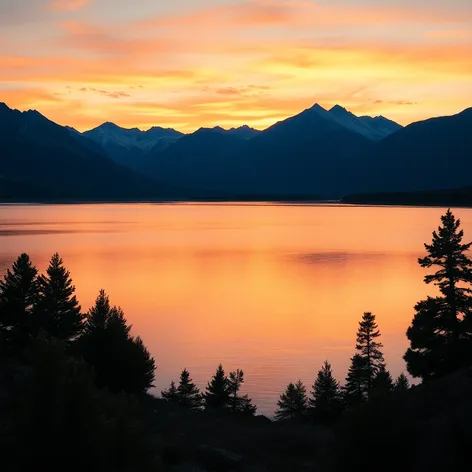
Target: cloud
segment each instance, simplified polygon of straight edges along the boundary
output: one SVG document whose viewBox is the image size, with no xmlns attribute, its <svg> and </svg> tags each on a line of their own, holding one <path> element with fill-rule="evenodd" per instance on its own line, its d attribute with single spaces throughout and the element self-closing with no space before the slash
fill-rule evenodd
<svg viewBox="0 0 472 472">
<path fill-rule="evenodd" d="M 124 125 L 141 126 L 160 124 L 192 130 L 200 126 L 250 124 L 262 128 L 312 105 L 316 101 L 327 107 L 339 102 L 353 110 L 380 113 L 407 123 L 433 114 L 435 109 L 454 112 L 456 105 L 472 95 L 472 41 L 471 34 L 472 8 L 449 8 L 442 2 L 432 2 L 428 8 L 421 8 L 414 2 L 398 4 L 394 2 L 315 2 L 311 0 L 251 0 L 234 2 L 188 2 L 186 10 L 173 1 L 171 7 L 143 20 L 130 19 L 106 10 L 113 1 L 93 2 L 85 9 L 85 1 L 0 0 L 0 24 L 5 11 L 14 24 L 23 17 L 38 17 L 36 26 L 11 29 L 1 38 L 0 67 L 0 91 L 17 89 L 9 94 L 13 105 L 27 106 L 28 101 L 40 104 L 46 114 L 62 123 L 66 122 L 81 129 L 119 116 Z M 65 12 L 82 7 L 72 22 L 63 15 L 52 15 L 46 6 Z M 5 1 L 16 6 L 13 16 L 5 7 Z M 159 12 L 162 2 L 155 2 L 155 11 Z M 34 4 L 34 14 L 29 14 L 29 4 Z"/>
<path fill-rule="evenodd" d="M 50 0 L 48 6 L 50 10 L 57 11 L 73 11 L 81 9 L 91 4 L 93 0 Z"/>
</svg>

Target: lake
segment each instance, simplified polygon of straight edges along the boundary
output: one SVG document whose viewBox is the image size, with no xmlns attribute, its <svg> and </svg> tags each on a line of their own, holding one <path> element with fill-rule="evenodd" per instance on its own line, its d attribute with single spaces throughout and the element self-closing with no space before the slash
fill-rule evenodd
<svg viewBox="0 0 472 472">
<path fill-rule="evenodd" d="M 366 207 L 333 205 L 220 204 L 89 204 L 83 205 L 0 205 L 0 276 L 21 252 L 27 252 L 41 271 L 45 269 L 52 252 L 60 252 L 76 286 L 78 298 L 84 310 L 90 309 L 101 287 L 107 291 L 112 303 L 122 307 L 134 333 L 140 335 L 157 361 L 155 393 L 166 387 L 186 366 L 199 387 L 203 389 L 221 361 L 227 372 L 239 368 L 244 369 L 246 380 L 243 391 L 251 396 L 263 414 L 272 414 L 279 396 L 288 383 L 301 379 L 311 386 L 324 359 L 331 361 L 337 379 L 343 381 L 354 350 L 357 326 L 364 310 L 375 313 L 381 330 L 385 356 L 392 375 L 396 376 L 405 369 L 402 356 L 408 344 L 405 332 L 412 318 L 414 303 L 435 290 L 422 282 L 426 271 L 418 266 L 416 259 L 424 254 L 423 243 L 429 240 L 445 209 L 433 208 Z M 454 213 L 462 219 L 467 241 L 472 238 L 472 210 L 458 208 Z"/>
</svg>

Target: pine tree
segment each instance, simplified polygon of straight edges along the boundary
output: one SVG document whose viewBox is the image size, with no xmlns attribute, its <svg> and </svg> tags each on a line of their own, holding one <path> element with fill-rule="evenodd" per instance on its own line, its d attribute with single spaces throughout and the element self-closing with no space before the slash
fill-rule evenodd
<svg viewBox="0 0 472 472">
<path fill-rule="evenodd" d="M 202 405 L 202 396 L 199 390 L 190 377 L 190 373 L 186 368 L 181 373 L 179 385 L 177 389 L 177 401 L 183 406 L 189 409 L 193 410 L 197 410 L 201 409 Z"/>
<path fill-rule="evenodd" d="M 367 402 L 368 396 L 368 372 L 366 359 L 359 354 L 355 354 L 351 360 L 351 364 L 346 379 L 346 383 L 344 387 L 344 399 L 346 406 L 350 407 Z"/>
<path fill-rule="evenodd" d="M 384 346 L 381 343 L 375 340 L 381 335 L 375 320 L 375 315 L 367 311 L 363 316 L 362 320 L 359 324 L 359 328 L 357 334 L 357 342 L 356 349 L 360 355 L 364 358 L 367 378 L 367 392 L 370 391 L 374 379 L 377 374 L 385 365 L 384 357 L 380 349 Z"/>
<path fill-rule="evenodd" d="M 329 423 L 338 417 L 342 410 L 341 390 L 339 384 L 336 380 L 333 375 L 331 366 L 327 360 L 317 374 L 317 378 L 312 388 L 311 395 L 309 399 L 309 408 L 315 419 Z"/>
<path fill-rule="evenodd" d="M 220 364 L 217 369 L 216 373 L 208 384 L 204 396 L 205 407 L 213 409 L 220 409 L 226 407 L 228 403 L 229 399 L 228 384 L 228 380 L 222 365 Z"/>
<path fill-rule="evenodd" d="M 228 381 L 228 388 L 227 386 L 229 397 L 228 408 L 231 412 L 236 413 L 244 413 L 252 415 L 256 413 L 258 407 L 252 404 L 252 400 L 247 396 L 249 395 L 240 396 L 239 393 L 241 386 L 244 382 L 244 375 L 243 371 L 239 369 L 235 371 L 230 373 Z"/>
<path fill-rule="evenodd" d="M 308 401 L 305 386 L 300 379 L 296 384 L 290 383 L 287 387 L 285 392 L 281 395 L 277 404 L 278 408 L 275 414 L 276 420 L 281 420 L 299 418 L 303 417 L 307 411 Z"/>
<path fill-rule="evenodd" d="M 391 375 L 385 366 L 381 366 L 373 380 L 372 385 L 371 393 L 369 398 L 375 398 L 377 399 L 386 397 L 393 391 L 394 385 Z"/>
<path fill-rule="evenodd" d="M 46 275 L 40 275 L 38 279 L 39 287 L 39 297 L 35 311 L 41 329 L 51 336 L 61 340 L 74 340 L 81 332 L 83 328 L 83 321 L 84 317 L 81 313 L 81 308 L 75 296 L 75 288 L 70 277 L 70 273 L 63 265 L 63 261 L 57 253 L 52 256 L 49 267 L 47 268 Z"/>
<path fill-rule="evenodd" d="M 143 393 L 152 386 L 155 374 L 155 362 L 139 337 L 134 338 L 130 334 L 131 326 L 127 325 L 123 311 L 118 307 L 110 307 L 109 299 L 105 292 L 101 290 L 93 307 L 89 310 L 82 334 L 78 340 L 77 350 L 87 363 L 93 367 L 95 372 L 98 386 L 107 388 L 112 392 Z"/>
<path fill-rule="evenodd" d="M 148 389 L 154 386 L 153 384 L 155 377 L 155 361 L 139 336 L 133 337 L 130 336 L 128 340 L 129 358 L 126 362 L 121 374 L 124 375 L 123 390 L 129 393 L 139 394 L 147 392 Z"/>
<path fill-rule="evenodd" d="M 171 403 L 178 403 L 178 396 L 177 389 L 176 385 L 174 381 L 171 381 L 170 387 L 166 390 L 161 391 L 161 395 L 163 399 Z"/>
<path fill-rule="evenodd" d="M 402 394 L 408 392 L 410 388 L 410 384 L 408 379 L 404 373 L 401 373 L 397 379 L 394 385 L 394 392 Z"/>
<path fill-rule="evenodd" d="M 472 243 L 462 244 L 464 234 L 460 227 L 460 222 L 449 209 L 441 218 L 442 225 L 433 234 L 432 244 L 424 244 L 428 255 L 418 260 L 421 267 L 426 268 L 438 267 L 437 272 L 425 276 L 424 280 L 427 285 L 433 283 L 439 287 L 441 296 L 420 301 L 415 308 L 416 313 L 412 323 L 407 332 L 407 336 L 411 344 L 404 357 L 407 363 L 408 372 L 414 377 L 420 377 L 426 380 L 448 374 L 472 363 L 472 291 L 470 287 L 472 280 L 472 262 L 467 255 Z"/>
<path fill-rule="evenodd" d="M 27 254 L 21 254 L 13 264 L 11 270 L 8 269 L 4 279 L 0 281 L 0 330 L 3 340 L 5 349 L 14 349 L 23 347 L 35 333 L 33 314 L 34 307 L 37 302 L 38 290 L 37 270 Z"/>
</svg>

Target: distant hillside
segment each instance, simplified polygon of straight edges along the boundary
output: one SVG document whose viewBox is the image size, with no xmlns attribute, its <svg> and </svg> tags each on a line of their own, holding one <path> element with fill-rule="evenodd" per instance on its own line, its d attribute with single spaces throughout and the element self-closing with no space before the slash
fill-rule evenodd
<svg viewBox="0 0 472 472">
<path fill-rule="evenodd" d="M 343 197 L 342 202 L 350 204 L 392 205 L 434 206 L 461 207 L 472 207 L 472 187 L 466 187 L 458 189 L 452 189 L 432 191 L 404 192 L 381 193 L 350 195 Z"/>
<path fill-rule="evenodd" d="M 296 116 L 280 122 L 248 139 L 242 139 L 219 128 L 199 130 L 191 135 L 185 136 L 162 152 L 152 151 L 143 160 L 139 170 L 147 175 L 158 177 L 169 184 L 204 189 L 215 193 L 247 195 L 279 195 L 282 199 L 288 195 L 301 199 L 319 195 L 330 197 L 338 194 L 338 187 L 350 188 L 350 169 L 359 154 L 368 152 L 374 141 L 346 127 L 318 104 Z"/>
<path fill-rule="evenodd" d="M 359 183 L 355 192 L 344 192 L 344 194 L 356 193 L 415 192 L 442 189 L 454 189 L 470 186 L 472 169 L 472 107 L 454 116 L 435 118 L 412 124 L 394 133 L 376 144 L 368 154 L 362 156 L 351 177 Z"/>
<path fill-rule="evenodd" d="M 17 194 L 52 195 L 58 198 L 85 199 L 150 199 L 269 200 L 302 201 L 345 198 L 348 202 L 400 202 L 418 204 L 468 204 L 472 167 L 472 107 L 454 116 L 435 118 L 403 127 L 383 117 L 358 117 L 338 105 L 327 111 L 317 104 L 297 115 L 277 123 L 262 132 L 245 126 L 226 130 L 220 127 L 200 129 L 192 134 L 184 135 L 172 129 L 154 127 L 147 131 L 121 128 L 110 122 L 82 134 L 71 128 L 59 126 L 35 111 L 22 112 L 11 110 L 3 103 L 0 107 L 0 142 L 3 186 L 0 196 Z"/>
<path fill-rule="evenodd" d="M 0 104 L 0 159 L 2 183 L 0 194 L 5 198 L 37 196 L 41 198 L 102 199 L 164 198 L 176 192 L 168 187 L 113 163 L 100 147 L 70 130 L 53 123 L 36 111 L 21 112 L 9 109 L 5 104 Z"/>
</svg>

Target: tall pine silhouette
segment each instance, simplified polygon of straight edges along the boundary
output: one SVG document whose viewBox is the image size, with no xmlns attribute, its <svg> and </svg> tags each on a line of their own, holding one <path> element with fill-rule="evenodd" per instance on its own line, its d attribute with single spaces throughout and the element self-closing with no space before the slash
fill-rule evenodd
<svg viewBox="0 0 472 472">
<path fill-rule="evenodd" d="M 333 376 L 331 365 L 326 360 L 319 372 L 312 388 L 311 395 L 309 399 L 309 409 L 315 419 L 324 422 L 329 423 L 336 419 L 340 414 L 342 410 L 342 401 L 341 390 L 339 384 Z"/>
<path fill-rule="evenodd" d="M 380 332 L 376 323 L 375 315 L 369 312 L 365 312 L 359 324 L 359 328 L 357 334 L 357 338 L 356 351 L 362 356 L 365 361 L 365 366 L 367 378 L 367 386 L 368 392 L 372 386 L 372 383 L 377 374 L 385 365 L 385 361 L 381 349 L 384 346 L 377 340 L 380 336 Z"/>
<path fill-rule="evenodd" d="M 277 409 L 275 413 L 275 418 L 278 420 L 301 418 L 306 414 L 308 406 L 308 401 L 306 393 L 306 388 L 300 379 L 296 384 L 290 383 L 287 387 L 285 391 L 281 396 L 277 404 Z"/>
<path fill-rule="evenodd" d="M 208 384 L 204 396 L 205 407 L 211 409 L 221 409 L 227 406 L 229 401 L 228 380 L 224 370 L 222 364 L 220 364 L 217 369 L 216 373 Z"/>
<path fill-rule="evenodd" d="M 35 333 L 33 310 L 37 302 L 38 290 L 37 269 L 32 263 L 28 255 L 24 253 L 19 256 L 17 260 L 13 263 L 11 270 L 8 269 L 4 279 L 0 281 L 0 333 L 2 336 L 4 346 L 8 351 L 12 349 L 22 348 Z"/>
<path fill-rule="evenodd" d="M 430 297 L 418 303 L 415 308 L 416 312 L 412 324 L 406 332 L 411 344 L 404 357 L 408 371 L 413 377 L 420 377 L 425 380 L 445 375 L 472 363 L 472 291 L 470 287 L 472 282 L 472 261 L 467 255 L 472 243 L 462 243 L 464 232 L 460 228 L 460 222 L 449 209 L 441 218 L 442 225 L 433 233 L 432 244 L 425 244 L 427 256 L 418 260 L 420 266 L 427 269 L 437 267 L 437 272 L 425 276 L 424 280 L 426 284 L 434 283 L 440 289 L 440 297 Z"/>
<path fill-rule="evenodd" d="M 81 313 L 81 308 L 75 296 L 75 288 L 72 282 L 69 271 L 63 266 L 63 261 L 57 253 L 52 256 L 46 275 L 40 275 L 38 279 L 39 289 L 39 295 L 35 311 L 41 330 L 44 330 L 47 334 L 60 340 L 73 340 L 78 337 L 82 330 L 84 317 Z"/>
<path fill-rule="evenodd" d="M 139 337 L 134 338 L 130 334 L 131 326 L 128 326 L 123 312 L 119 307 L 110 307 L 109 298 L 105 292 L 101 290 L 94 305 L 88 313 L 83 332 L 78 341 L 78 350 L 85 360 L 94 368 L 98 385 L 107 388 L 112 392 L 143 393 L 152 386 L 155 374 L 155 362 Z"/>
</svg>

